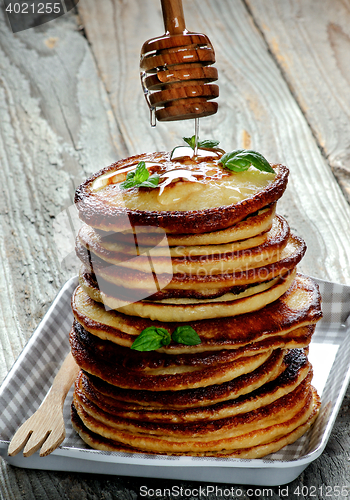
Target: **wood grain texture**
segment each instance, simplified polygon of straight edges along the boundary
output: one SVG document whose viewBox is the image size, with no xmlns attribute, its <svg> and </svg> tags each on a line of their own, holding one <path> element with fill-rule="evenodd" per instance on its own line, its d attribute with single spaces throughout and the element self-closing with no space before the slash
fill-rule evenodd
<svg viewBox="0 0 350 500">
<path fill-rule="evenodd" d="M 75 17 L 67 16 L 41 29 L 25 31 L 15 36 L 8 30 L 1 10 L 0 27 L 0 156 L 2 176 L 0 203 L 1 222 L 0 231 L 1 272 L 0 277 L 0 304 L 2 315 L 0 327 L 2 344 L 0 376 L 1 380 L 18 355 L 29 336 L 72 269 L 64 273 L 57 258 L 53 222 L 58 214 L 72 203 L 75 186 L 90 173 L 125 154 L 103 86 L 100 81 L 87 42 L 78 31 Z"/>
<path fill-rule="evenodd" d="M 159 0 L 82 0 L 79 4 L 80 20 L 72 13 L 42 27 L 11 35 L 0 9 L 0 166 L 3 179 L 0 200 L 0 380 L 4 377 L 59 288 L 75 267 L 62 269 L 57 257 L 53 222 L 61 212 L 71 204 L 75 186 L 89 174 L 119 158 L 146 151 L 169 150 L 195 131 L 193 122 L 163 123 L 152 129 L 140 84 L 138 64 L 141 46 L 147 40 L 164 32 Z M 318 39 L 303 24 L 303 33 L 309 53 L 298 54 L 301 20 L 315 14 L 314 2 L 285 0 L 244 1 L 238 0 L 183 0 L 187 29 L 208 34 L 216 50 L 220 89 L 219 112 L 212 117 L 201 120 L 201 138 L 220 138 L 222 147 L 229 150 L 239 147 L 259 149 L 270 160 L 287 164 L 291 170 L 291 182 L 278 211 L 288 219 L 293 229 L 307 241 L 308 251 L 300 267 L 305 273 L 350 284 L 349 245 L 350 223 L 349 207 L 331 171 L 345 167 L 348 153 L 348 104 L 343 93 L 346 77 L 340 83 L 340 73 L 348 74 L 346 52 L 349 25 L 346 21 L 347 2 L 326 0 L 316 3 L 324 28 L 327 14 L 337 28 L 331 28 L 333 49 L 338 54 L 336 63 L 323 53 L 328 42 L 323 27 Z M 155 489 L 161 487 L 198 488 L 198 483 L 112 476 L 75 474 L 18 469 L 0 460 L 0 500 L 61 500 L 137 499 L 142 485 Z M 297 486 L 349 485 L 349 408 L 350 394 L 348 390 L 325 452 L 289 485 L 289 500 L 301 499 L 293 492 Z M 315 64 L 320 59 L 335 63 L 335 70 L 327 73 L 326 84 L 321 77 L 325 68 Z M 241 487 L 242 495 L 231 494 L 225 498 L 262 498 L 258 494 L 248 495 L 248 487 Z M 326 87 L 336 101 L 333 108 L 321 91 Z M 321 104 L 311 106 L 316 82 Z M 302 60 L 306 75 L 298 74 L 297 56 Z M 287 20 L 291 28 L 284 46 L 282 41 Z M 283 66 L 279 53 L 285 58 L 294 56 L 293 63 Z M 278 488 L 272 488 L 268 498 L 279 499 Z M 333 125 L 332 119 L 343 126 L 338 131 Z M 213 500 L 221 497 L 210 493 L 206 498 Z M 273 37 L 266 28 L 271 21 Z M 65 235 L 62 231 L 60 242 L 65 245 Z M 327 101 L 325 112 L 320 95 Z M 273 19 L 274 9 L 278 12 L 278 19 Z M 307 61 L 314 63 L 310 73 Z M 194 493 L 193 499 L 205 498 Z M 340 8 L 344 19 L 337 17 Z M 278 45 L 271 43 L 278 36 Z"/>
<path fill-rule="evenodd" d="M 311 128 L 320 148 L 330 164 L 348 201 L 350 202 L 350 71 L 350 3 L 346 0 L 326 0 L 317 3 L 317 7 L 313 2 L 308 2 L 289 0 L 285 1 L 271 0 L 264 2 L 257 0 L 245 0 L 252 14 L 284 76 Z"/>
</svg>

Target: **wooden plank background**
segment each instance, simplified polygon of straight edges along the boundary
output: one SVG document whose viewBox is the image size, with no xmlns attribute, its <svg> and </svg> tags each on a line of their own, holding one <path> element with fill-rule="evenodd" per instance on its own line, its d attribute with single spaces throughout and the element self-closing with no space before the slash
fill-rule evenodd
<svg viewBox="0 0 350 500">
<path fill-rule="evenodd" d="M 140 83 L 138 63 L 141 45 L 148 39 L 163 34 L 163 28 L 159 0 L 82 0 L 77 11 L 40 27 L 13 35 L 0 8 L 0 161 L 2 176 L 0 203 L 0 309 L 0 381 L 4 377 L 62 284 L 76 271 L 74 261 L 64 267 L 59 262 L 53 224 L 61 212 L 71 205 L 75 187 L 89 174 L 120 158 L 145 151 L 168 150 L 181 143 L 182 136 L 193 135 L 193 122 L 159 124 L 152 130 Z M 259 150 L 270 160 L 287 164 L 292 172 L 289 187 L 277 210 L 288 219 L 293 230 L 307 241 L 308 251 L 299 268 L 305 273 L 326 279 L 350 284 L 349 239 L 350 232 L 349 181 L 349 110 L 350 70 L 349 65 L 350 9 L 347 0 L 325 0 L 318 2 L 286 0 L 184 0 L 185 19 L 188 30 L 207 33 L 216 50 L 220 89 L 219 112 L 213 117 L 201 120 L 200 131 L 201 138 L 217 138 L 225 150 L 247 147 Z M 164 481 L 121 478 L 16 469 L 0 461 L 0 492 L 3 499 L 62 499 L 136 498 L 141 483 L 152 487 L 166 485 Z M 326 450 L 292 485 L 349 484 L 349 391 Z M 279 498 L 276 488 L 272 498 Z"/>
<path fill-rule="evenodd" d="M 290 89 L 302 111 L 323 154 L 327 159 L 347 198 L 350 202 L 350 140 L 349 131 L 350 109 L 349 87 L 350 83 L 350 5 L 348 1 L 323 0 L 317 3 L 317 16 L 314 3 L 289 0 L 283 2 L 275 1 L 262 2 L 258 0 L 247 0 L 246 2 L 254 19 L 274 58 L 279 66 Z"/>
</svg>

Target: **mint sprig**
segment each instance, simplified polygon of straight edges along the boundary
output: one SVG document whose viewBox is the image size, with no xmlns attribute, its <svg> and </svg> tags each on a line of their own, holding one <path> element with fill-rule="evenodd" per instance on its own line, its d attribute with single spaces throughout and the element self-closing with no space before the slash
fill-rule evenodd
<svg viewBox="0 0 350 500">
<path fill-rule="evenodd" d="M 251 150 L 236 150 L 225 154 L 221 157 L 220 162 L 224 167 L 232 171 L 239 172 L 245 171 L 252 165 L 259 170 L 267 172 L 275 173 L 275 172 L 266 159 L 259 153 L 255 151 Z"/>
<path fill-rule="evenodd" d="M 176 328 L 171 337 L 174 342 L 179 343 L 187 345 L 197 345 L 201 343 L 201 342 L 200 338 L 196 332 L 192 327 L 188 325 L 183 325 L 185 326 L 180 326 Z"/>
<path fill-rule="evenodd" d="M 159 174 L 154 174 L 150 176 L 149 172 L 144 161 L 140 161 L 137 166 L 135 171 L 131 171 L 127 173 L 126 180 L 120 184 L 120 188 L 127 189 L 133 187 L 147 187 L 154 188 L 158 186 L 159 180 Z"/>
<path fill-rule="evenodd" d="M 217 147 L 220 141 L 214 140 L 205 140 L 201 141 L 198 141 L 198 148 L 203 149 L 209 149 Z M 196 141 L 195 139 L 195 135 L 193 135 L 193 136 L 189 138 L 183 137 L 183 139 L 194 151 L 195 147 L 195 143 Z"/>
<path fill-rule="evenodd" d="M 152 327 L 148 327 L 141 332 L 133 343 L 131 349 L 142 351 L 150 351 L 158 349 L 163 346 L 168 345 L 171 341 L 171 337 L 169 332 L 165 329 L 151 326 Z"/>
<path fill-rule="evenodd" d="M 151 351 L 169 345 L 172 340 L 177 343 L 187 345 L 197 345 L 201 343 L 200 338 L 193 328 L 188 325 L 184 325 L 176 328 L 172 335 L 165 329 L 151 326 L 143 330 L 132 344 L 131 349 L 139 351 Z"/>
<path fill-rule="evenodd" d="M 197 145 L 198 149 L 216 149 L 220 142 L 221 141 L 213 140 L 205 140 L 201 141 L 199 140 Z M 183 139 L 194 151 L 195 149 L 195 145 L 196 139 L 194 134 L 193 136 L 189 138 L 183 137 Z M 184 147 L 182 146 L 177 146 L 171 151 L 170 158 L 171 159 L 172 159 L 175 151 L 178 149 Z"/>
</svg>

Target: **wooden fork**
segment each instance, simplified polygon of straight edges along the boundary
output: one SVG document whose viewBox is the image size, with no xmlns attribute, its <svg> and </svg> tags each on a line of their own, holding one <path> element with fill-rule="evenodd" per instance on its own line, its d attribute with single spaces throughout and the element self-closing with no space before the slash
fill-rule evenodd
<svg viewBox="0 0 350 500">
<path fill-rule="evenodd" d="M 17 454 L 24 445 L 23 456 L 28 457 L 37 451 L 41 446 L 40 455 L 41 457 L 49 455 L 53 451 L 61 444 L 64 439 L 66 434 L 63 416 L 63 405 L 67 394 L 78 373 L 79 368 L 71 354 L 69 353 L 55 377 L 52 385 L 44 400 L 36 412 L 26 421 L 22 424 L 13 437 L 9 445 L 8 451 L 8 455 L 13 456 Z"/>
</svg>

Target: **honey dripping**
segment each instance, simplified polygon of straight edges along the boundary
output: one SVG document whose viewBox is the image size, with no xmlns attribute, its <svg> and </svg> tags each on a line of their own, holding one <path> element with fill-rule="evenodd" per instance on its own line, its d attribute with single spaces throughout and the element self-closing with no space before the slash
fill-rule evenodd
<svg viewBox="0 0 350 500">
<path fill-rule="evenodd" d="M 195 139 L 194 152 L 194 156 L 195 158 L 198 154 L 198 150 L 199 134 L 199 118 L 195 118 Z"/>
</svg>

